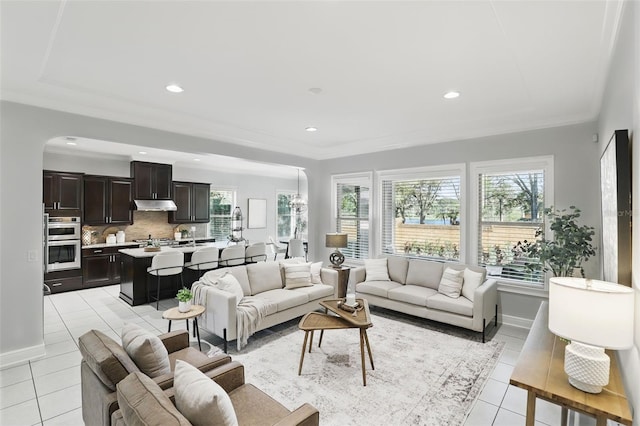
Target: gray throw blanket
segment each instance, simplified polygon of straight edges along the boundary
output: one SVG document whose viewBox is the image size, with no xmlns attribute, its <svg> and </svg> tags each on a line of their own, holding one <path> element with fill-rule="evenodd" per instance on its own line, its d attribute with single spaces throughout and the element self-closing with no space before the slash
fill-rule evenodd
<svg viewBox="0 0 640 426">
<path fill-rule="evenodd" d="M 236 308 L 237 334 L 237 348 L 239 352 L 247 343 L 249 336 L 253 335 L 258 328 L 262 320 L 267 314 L 273 303 L 253 296 L 245 296 L 240 301 Z M 201 279 L 192 285 L 192 289 L 194 296 L 194 303 L 205 307 L 205 311 L 202 315 L 202 324 L 207 324 L 206 317 L 209 310 L 207 307 L 207 300 L 205 288 L 209 286 L 217 287 L 217 277 L 213 278 L 208 277 L 206 273 Z"/>
</svg>

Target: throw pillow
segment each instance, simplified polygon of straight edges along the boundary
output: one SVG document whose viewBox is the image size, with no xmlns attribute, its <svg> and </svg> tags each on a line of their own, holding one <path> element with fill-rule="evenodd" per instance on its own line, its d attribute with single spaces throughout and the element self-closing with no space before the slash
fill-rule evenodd
<svg viewBox="0 0 640 426">
<path fill-rule="evenodd" d="M 464 278 L 462 290 L 462 295 L 468 299 L 473 302 L 474 300 L 474 293 L 477 288 L 482 284 L 482 280 L 483 274 L 479 272 L 475 272 L 465 267 L 464 274 Z"/>
<path fill-rule="evenodd" d="M 366 278 L 365 281 L 390 281 L 387 265 L 387 258 L 382 258 L 380 259 L 365 259 L 364 263 L 365 263 Z"/>
<path fill-rule="evenodd" d="M 443 274 L 438 288 L 438 292 L 450 297 L 455 298 L 459 298 L 462 288 L 464 271 L 457 271 L 451 268 L 446 268 Z"/>
<path fill-rule="evenodd" d="M 130 374 L 117 384 L 117 397 L 118 405 L 122 413 L 125 424 L 130 425 L 149 425 L 186 426 L 190 424 L 188 420 L 181 414 L 157 383 L 147 376 L 139 372 L 135 372 Z"/>
<path fill-rule="evenodd" d="M 236 277 L 230 273 L 226 273 L 217 279 L 217 287 L 222 290 L 236 295 L 236 306 L 238 305 L 244 296 L 244 293 L 240 284 Z"/>
<path fill-rule="evenodd" d="M 285 289 L 293 289 L 303 287 L 311 286 L 311 273 L 310 271 L 311 263 L 303 263 L 301 264 L 285 264 Z"/>
<path fill-rule="evenodd" d="M 314 284 L 322 284 L 321 275 L 321 270 L 323 262 L 315 262 L 317 263 L 312 263 L 310 267 L 311 279 L 311 283 Z"/>
<path fill-rule="evenodd" d="M 238 425 L 237 418 L 230 397 L 220 385 L 193 366 L 181 360 L 177 360 L 175 365 L 174 380 L 175 400 L 177 409 L 195 426 L 216 425 Z"/>
<path fill-rule="evenodd" d="M 152 378 L 165 374 L 171 373 L 168 351 L 158 336 L 143 328 L 133 323 L 125 323 L 123 326 L 121 339 L 123 348 L 142 372 Z"/>
</svg>

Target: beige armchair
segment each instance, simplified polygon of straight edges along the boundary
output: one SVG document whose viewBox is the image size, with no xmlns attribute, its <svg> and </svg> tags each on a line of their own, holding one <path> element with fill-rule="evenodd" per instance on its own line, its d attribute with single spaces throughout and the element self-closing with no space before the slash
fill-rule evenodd
<svg viewBox="0 0 640 426">
<path fill-rule="evenodd" d="M 98 330 L 92 330 L 79 337 L 79 348 L 83 357 L 81 365 L 82 413 L 84 422 L 87 426 L 111 424 L 111 416 L 118 408 L 116 392 L 116 385 L 130 373 L 140 371 L 134 362 L 125 351 L 122 346 Z M 230 362 L 231 358 L 224 353 L 210 358 L 205 354 L 189 346 L 189 333 L 185 330 L 180 330 L 158 336 L 166 348 L 168 353 L 172 372 L 177 359 L 185 361 L 205 372 Z M 173 386 L 173 372 L 152 379 L 164 390 Z"/>
<path fill-rule="evenodd" d="M 310 404 L 306 403 L 291 411 L 262 391 L 250 384 L 245 383 L 244 366 L 238 362 L 234 361 L 220 366 L 204 373 L 223 388 L 229 395 L 240 426 L 266 426 L 270 425 L 285 426 L 319 426 L 319 411 Z M 144 398 L 143 391 L 151 394 L 159 392 L 157 387 L 143 389 L 135 382 L 136 387 L 124 380 L 118 387 L 118 392 L 123 392 L 136 397 L 128 399 L 135 401 L 136 420 L 144 424 L 167 424 L 186 425 L 191 424 L 179 412 L 174 406 L 168 406 L 158 403 L 166 395 L 175 405 L 175 394 L 173 388 L 168 389 L 159 397 Z M 121 409 L 112 414 L 111 422 L 115 426 L 124 426 L 128 424 Z"/>
</svg>

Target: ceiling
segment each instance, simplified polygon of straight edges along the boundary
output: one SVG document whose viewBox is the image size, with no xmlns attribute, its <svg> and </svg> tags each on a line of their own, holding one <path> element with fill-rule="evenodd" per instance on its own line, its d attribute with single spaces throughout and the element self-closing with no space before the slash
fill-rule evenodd
<svg viewBox="0 0 640 426">
<path fill-rule="evenodd" d="M 1 1 L 1 99 L 8 100 L 264 149 L 320 159 L 589 121 L 596 119 L 623 3 L 612 1 L 354 1 Z M 185 92 L 177 94 L 164 90 L 169 83 L 181 84 Z M 442 98 L 451 89 L 461 93 L 457 99 Z M 311 126 L 319 129 L 313 133 L 304 130 Z"/>
</svg>

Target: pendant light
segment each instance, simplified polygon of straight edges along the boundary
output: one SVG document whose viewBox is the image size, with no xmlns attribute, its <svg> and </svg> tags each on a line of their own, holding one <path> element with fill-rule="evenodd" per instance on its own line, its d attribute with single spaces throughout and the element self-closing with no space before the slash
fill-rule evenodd
<svg viewBox="0 0 640 426">
<path fill-rule="evenodd" d="M 300 176 L 299 178 L 300 169 L 298 169 L 297 188 L 297 192 L 295 196 L 291 199 L 289 203 L 289 207 L 295 210 L 296 214 L 304 213 L 307 209 L 307 201 L 300 193 Z"/>
</svg>

